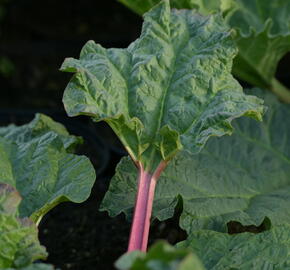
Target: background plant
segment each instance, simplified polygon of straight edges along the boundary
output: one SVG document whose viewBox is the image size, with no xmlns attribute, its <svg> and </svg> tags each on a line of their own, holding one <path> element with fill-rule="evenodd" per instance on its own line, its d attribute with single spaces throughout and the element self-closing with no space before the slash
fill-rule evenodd
<svg viewBox="0 0 290 270">
<path fill-rule="evenodd" d="M 63 126 L 45 115 L 39 114 L 28 124 L 21 126 L 12 125 L 0 128 L 0 151 L 1 155 L 0 164 L 0 244 L 0 269 L 53 269 L 53 267 L 45 264 L 32 264 L 35 260 L 47 258 L 47 254 L 44 247 L 39 244 L 37 226 L 45 214 L 58 204 L 65 201 L 82 202 L 87 199 L 95 179 L 95 172 L 89 160 L 85 157 L 76 155 L 71 153 L 82 140 L 78 137 L 70 135 Z"/>
</svg>

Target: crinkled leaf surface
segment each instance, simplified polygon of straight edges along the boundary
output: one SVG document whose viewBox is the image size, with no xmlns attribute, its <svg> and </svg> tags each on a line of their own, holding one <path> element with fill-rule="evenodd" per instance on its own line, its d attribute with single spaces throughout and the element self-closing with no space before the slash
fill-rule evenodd
<svg viewBox="0 0 290 270">
<path fill-rule="evenodd" d="M 237 221 L 245 225 L 260 225 L 267 216 L 273 225 L 284 224 L 290 224 L 290 107 L 279 103 L 273 95 L 255 91 L 258 94 L 263 95 L 269 108 L 263 123 L 258 124 L 250 119 L 241 119 L 235 122 L 235 135 L 212 139 L 199 155 L 190 155 L 184 152 L 179 154 L 168 166 L 158 181 L 152 215 L 162 220 L 172 217 L 179 195 L 183 202 L 183 210 L 180 222 L 181 226 L 189 233 L 198 229 L 211 229 L 219 231 L 227 231 L 226 224 L 230 221 Z M 117 168 L 116 174 L 112 180 L 110 187 L 102 203 L 101 210 L 108 210 L 111 216 L 124 212 L 130 216 L 134 203 L 134 195 L 136 191 L 136 170 L 128 158 L 124 158 Z"/>
<path fill-rule="evenodd" d="M 286 270 L 290 269 L 290 229 L 289 225 L 284 225 L 282 226 L 278 226 L 270 230 L 258 234 L 248 233 L 243 233 L 232 235 L 211 231 L 199 231 L 195 232 L 186 240 L 178 244 L 178 247 L 189 247 L 193 249 L 194 253 L 198 255 L 207 270 L 226 270 L 230 269 L 249 270 L 249 269 L 254 270 L 269 269 L 274 270 Z"/>
<path fill-rule="evenodd" d="M 43 135 L 48 132 L 53 132 L 57 133 L 59 137 L 63 142 L 65 149 L 73 150 L 76 145 L 82 142 L 82 138 L 74 136 L 69 134 L 65 127 L 61 124 L 53 120 L 49 117 L 43 114 L 37 113 L 34 119 L 29 123 L 21 126 L 17 126 L 13 124 L 6 127 L 0 127 L 0 136 L 10 140 L 16 143 L 23 143 L 28 142 L 37 137 L 41 137 Z"/>
<path fill-rule="evenodd" d="M 35 260 L 40 259 L 44 259 L 47 255 L 44 247 L 39 244 L 38 237 L 38 231 L 36 226 L 32 221 L 27 218 L 20 219 L 18 216 L 18 208 L 21 198 L 18 192 L 12 187 L 4 183 L 0 183 L 0 268 L 3 269 L 11 267 L 19 268 L 24 267 L 30 264 Z"/>
<path fill-rule="evenodd" d="M 179 1 L 171 0 L 172 6 L 178 8 L 195 8 L 201 13 L 206 15 L 218 11 L 222 11 L 227 22 L 232 27 L 238 31 L 235 37 L 239 50 L 239 54 L 234 60 L 233 72 L 242 79 L 256 86 L 270 88 L 274 91 L 282 91 L 282 95 L 287 97 L 286 101 L 290 101 L 289 94 L 285 88 L 274 78 L 278 63 L 285 54 L 290 51 L 290 2 L 287 0 L 274 0 L 270 1 L 260 0 L 213 0 L 209 1 L 197 0 L 189 0 Z M 161 0 L 154 1 L 150 0 L 138 1 L 130 0 L 119 0 L 123 3 L 141 15 Z"/>
<path fill-rule="evenodd" d="M 67 149 L 65 148 L 72 139 L 68 135 L 68 140 L 64 139 L 65 134 L 53 131 L 39 132 L 35 137 L 33 131 L 27 133 L 25 128 L 23 134 L 29 134 L 20 139 L 21 133 L 18 134 L 22 127 L 15 127 L 17 131 L 13 132 L 13 127 L 10 125 L 9 130 L 12 135 L 5 138 L 0 136 L 0 181 L 11 185 L 19 191 L 23 199 L 19 208 L 21 218 L 22 217 L 30 216 L 35 222 L 39 222 L 42 216 L 60 202 L 65 201 L 81 202 L 87 199 L 90 193 L 93 184 L 95 180 L 95 174 L 93 166 L 86 157 L 67 153 Z M 56 127 L 62 127 L 53 122 Z M 13 142 L 14 138 L 16 142 Z"/>
<path fill-rule="evenodd" d="M 119 137 L 134 160 L 142 163 L 146 170 L 153 171 L 162 160 L 169 160 L 182 148 L 193 153 L 199 152 L 210 136 L 221 136 L 232 132 L 231 120 L 244 115 L 251 116 L 260 119 L 264 109 L 261 100 L 244 94 L 241 87 L 231 74 L 232 60 L 237 51 L 230 36 L 228 29 L 220 16 L 203 17 L 190 10 L 170 11 L 169 0 L 161 3 L 145 15 L 141 36 L 126 49 L 105 49 L 90 40 L 83 48 L 79 60 L 70 58 L 66 59 L 62 66 L 62 70 L 76 73 L 66 88 L 63 100 L 67 111 L 70 116 L 83 114 L 91 116 L 97 121 L 105 120 L 113 129 Z"/>
<path fill-rule="evenodd" d="M 198 258 L 192 253 L 187 249 L 177 249 L 171 246 L 165 242 L 160 241 L 152 246 L 149 250 L 147 254 L 138 251 L 134 251 L 126 254 L 121 257 L 116 263 L 117 269 L 122 270 L 172 270 L 205 270 Z"/>
</svg>

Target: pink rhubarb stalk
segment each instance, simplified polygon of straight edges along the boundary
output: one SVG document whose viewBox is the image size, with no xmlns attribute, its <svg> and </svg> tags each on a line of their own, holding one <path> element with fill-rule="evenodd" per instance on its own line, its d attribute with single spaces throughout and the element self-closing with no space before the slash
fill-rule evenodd
<svg viewBox="0 0 290 270">
<path fill-rule="evenodd" d="M 150 220 L 152 212 L 153 203 L 156 184 L 159 177 L 166 165 L 166 162 L 161 162 L 156 171 L 152 174 L 144 170 L 142 164 L 139 164 L 138 190 L 135 204 L 135 208 L 134 213 L 129 242 L 128 251 L 140 250 L 146 252 L 148 240 L 150 224 Z"/>
</svg>

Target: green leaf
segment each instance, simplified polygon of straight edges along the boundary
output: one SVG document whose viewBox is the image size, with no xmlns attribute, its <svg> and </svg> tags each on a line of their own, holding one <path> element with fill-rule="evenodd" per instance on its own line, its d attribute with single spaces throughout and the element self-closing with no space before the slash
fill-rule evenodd
<svg viewBox="0 0 290 270">
<path fill-rule="evenodd" d="M 179 198 L 183 201 L 183 210 L 179 224 L 189 233 L 198 229 L 209 229 L 226 232 L 227 228 L 226 224 L 230 221 L 237 221 L 245 225 L 254 225 L 259 226 L 267 216 L 271 221 L 272 225 L 290 224 L 290 126 L 290 109 L 289 105 L 280 104 L 272 94 L 259 91 L 253 92 L 264 97 L 269 109 L 265 116 L 264 122 L 259 124 L 250 119 L 241 119 L 235 122 L 235 135 L 212 139 L 199 155 L 190 155 L 185 152 L 181 153 L 170 163 L 161 176 L 157 184 L 153 208 L 153 216 L 161 220 L 172 217 Z M 118 166 L 114 177 L 101 205 L 101 210 L 107 210 L 112 217 L 122 212 L 130 216 L 134 205 L 136 186 L 136 170 L 128 158 L 124 158 Z"/>
<path fill-rule="evenodd" d="M 185 10 L 170 10 L 169 1 L 163 1 L 145 15 L 141 36 L 126 49 L 106 49 L 90 40 L 83 48 L 79 59 L 66 58 L 61 70 L 76 73 L 66 88 L 63 99 L 66 110 L 70 116 L 81 115 L 89 115 L 96 121 L 105 120 L 119 137 L 135 162 L 140 162 L 147 171 L 153 172 L 161 161 L 166 161 L 172 158 L 182 148 L 190 152 L 195 153 L 199 151 L 210 136 L 221 136 L 232 132 L 231 120 L 244 115 L 260 119 L 264 109 L 261 100 L 244 94 L 241 87 L 231 74 L 232 60 L 237 51 L 231 39 L 229 30 L 224 24 L 222 18 L 218 15 L 203 17 L 193 11 Z"/>
<path fill-rule="evenodd" d="M 238 77 L 256 86 L 270 89 L 286 102 L 290 103 L 290 91 L 275 79 L 275 74 L 278 63 L 285 54 L 290 51 L 290 2 L 287 0 L 275 0 L 271 1 L 259 0 L 255 1 L 251 0 L 185 0 L 181 1 L 175 0 L 171 0 L 172 7 L 180 9 L 188 8 L 189 9 L 196 9 L 202 14 L 207 15 L 217 11 L 223 12 L 226 21 L 230 26 L 236 30 L 235 40 L 239 49 L 239 54 L 234 60 L 233 72 Z M 119 0 L 137 13 L 142 14 L 157 4 L 161 0 L 146 0 L 142 1 L 128 0 Z"/>
<path fill-rule="evenodd" d="M 233 72 L 241 78 L 255 85 L 262 87 L 273 87 L 273 82 L 278 63 L 283 56 L 290 50 L 290 3 L 288 0 L 270 1 L 259 0 L 255 1 L 249 0 L 236 0 L 234 9 L 225 17 L 230 26 L 237 30 L 238 35 L 235 39 L 239 48 L 239 54 L 235 61 Z"/>
<path fill-rule="evenodd" d="M 88 198 L 95 179 L 95 174 L 94 169 L 88 158 L 68 153 L 66 148 L 75 143 L 75 138 L 66 134 L 62 126 L 54 122 L 51 122 L 52 131 L 48 131 L 48 126 L 35 125 L 31 124 L 35 129 L 30 130 L 27 128 L 30 124 L 21 127 L 15 127 L 16 131 L 13 131 L 13 125 L 8 128 L 7 138 L 0 137 L 0 181 L 11 185 L 19 191 L 23 199 L 19 208 L 21 218 L 22 217 L 30 216 L 37 224 L 45 213 L 61 202 L 65 201 L 82 202 Z"/>
<path fill-rule="evenodd" d="M 252 270 L 270 269 L 277 270 L 288 270 L 290 267 L 290 225 L 285 225 L 283 226 L 278 226 L 270 230 L 258 234 L 248 233 L 243 233 L 232 235 L 211 231 L 199 231 L 195 232 L 186 240 L 178 244 L 178 248 L 190 247 L 199 257 L 204 264 L 207 270 L 223 270 L 227 269 Z"/>
<path fill-rule="evenodd" d="M 187 249 L 177 249 L 171 246 L 165 242 L 160 241 L 152 246 L 149 250 L 147 254 L 137 251 L 130 252 L 124 255 L 116 262 L 115 266 L 120 270 L 184 270 L 203 270 L 205 269 L 197 257 Z"/>
<path fill-rule="evenodd" d="M 0 183 L 0 269 L 11 267 L 19 268 L 24 267 L 32 263 L 34 260 L 46 258 L 47 254 L 44 247 L 39 244 L 38 237 L 38 233 L 36 225 L 32 221 L 27 218 L 19 219 L 18 214 L 18 208 L 21 198 L 18 192 L 12 187 L 4 183 Z"/>
<path fill-rule="evenodd" d="M 55 132 L 62 141 L 66 149 L 70 150 L 74 150 L 75 146 L 79 144 L 83 141 L 81 137 L 77 137 L 69 134 L 65 127 L 61 124 L 52 120 L 51 118 L 43 114 L 37 113 L 34 119 L 29 123 L 21 126 L 17 126 L 12 124 L 6 127 L 0 127 L 0 136 L 10 140 L 18 144 L 28 142 L 37 137 L 41 137 L 48 132 Z"/>
</svg>

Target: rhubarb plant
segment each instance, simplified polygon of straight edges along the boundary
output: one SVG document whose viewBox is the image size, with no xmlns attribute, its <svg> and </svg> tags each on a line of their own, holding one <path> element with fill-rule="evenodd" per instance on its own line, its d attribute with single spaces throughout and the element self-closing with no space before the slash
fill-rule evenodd
<svg viewBox="0 0 290 270">
<path fill-rule="evenodd" d="M 231 123 L 233 119 L 243 116 L 249 116 L 261 121 L 264 108 L 262 100 L 256 97 L 244 94 L 242 88 L 231 74 L 232 62 L 237 52 L 235 45 L 231 38 L 231 33 L 220 15 L 204 17 L 191 10 L 170 10 L 169 1 L 164 1 L 144 15 L 144 21 L 140 38 L 124 49 L 106 49 L 90 40 L 80 52 L 80 59 L 66 58 L 60 70 L 75 73 L 65 91 L 63 100 L 68 116 L 88 115 L 95 121 L 107 121 L 127 150 L 138 171 L 138 188 L 128 250 L 146 250 L 154 193 L 157 181 L 168 163 L 180 152 L 195 154 L 199 152 L 210 137 L 231 134 L 233 130 Z"/>
<path fill-rule="evenodd" d="M 271 269 L 289 269 L 290 235 L 290 214 L 289 210 L 290 190 L 289 167 L 290 153 L 289 148 L 290 106 L 279 102 L 272 94 L 256 89 L 250 91 L 263 98 L 268 108 L 263 123 L 258 124 L 251 119 L 243 118 L 234 122 L 235 132 L 232 136 L 212 139 L 198 155 L 190 155 L 184 152 L 177 155 L 161 176 L 157 187 L 153 212 L 153 217 L 162 220 L 172 217 L 178 201 L 180 200 L 182 207 L 179 224 L 188 233 L 188 238 L 176 246 L 191 248 L 204 264 L 206 269 L 210 270 L 225 269 L 258 270 L 266 268 Z M 122 212 L 129 216 L 134 204 L 131 194 L 136 190 L 135 185 L 136 170 L 132 164 L 127 158 L 123 158 L 116 171 L 108 192 L 103 201 L 101 209 L 106 210 L 113 216 Z"/>
<path fill-rule="evenodd" d="M 176 246 L 191 248 L 204 264 L 207 269 L 239 269 L 243 270 L 252 269 L 259 270 L 268 267 L 268 269 L 289 269 L 290 227 L 289 209 L 290 197 L 290 181 L 289 177 L 290 167 L 289 135 L 290 117 L 290 106 L 280 103 L 274 95 L 257 89 L 252 89 L 249 91 L 264 99 L 268 109 L 261 123 L 257 123 L 251 119 L 243 118 L 234 122 L 235 132 L 232 136 L 212 139 L 198 155 L 190 155 L 185 152 L 179 153 L 166 168 L 159 181 L 154 202 L 153 217 L 162 220 L 172 217 L 178 201 L 182 203 L 182 212 L 180 218 L 180 226 L 188 233 L 188 238 Z M 101 209 L 107 210 L 112 217 L 122 212 L 129 216 L 134 206 L 134 200 L 131 195 L 136 191 L 136 170 L 130 161 L 125 157 L 120 163 L 112 180 L 108 191 L 103 201 Z M 240 233 L 249 229 L 252 233 Z"/>
<path fill-rule="evenodd" d="M 181 198 L 183 206 L 179 224 L 189 235 L 194 231 L 203 229 L 227 232 L 229 222 L 234 221 L 239 222 L 245 226 L 249 225 L 260 226 L 267 217 L 273 226 L 290 224 L 290 212 L 289 208 L 290 198 L 290 181 L 289 177 L 290 167 L 289 158 L 290 134 L 289 130 L 290 124 L 290 105 L 281 104 L 272 94 L 257 89 L 249 91 L 263 98 L 268 108 L 262 123 L 258 123 L 248 118 L 239 119 L 234 123 L 235 131 L 233 135 L 220 138 L 213 138 L 198 155 L 191 155 L 185 152 L 179 153 L 168 166 L 160 178 L 156 191 L 153 213 L 153 217 L 161 220 L 165 220 L 173 216 L 175 207 Z M 136 191 L 136 179 L 137 171 L 131 161 L 125 157 L 118 166 L 101 206 L 101 210 L 107 210 L 112 217 L 122 212 L 129 216 L 134 206 L 134 199 L 133 195 Z"/>
<path fill-rule="evenodd" d="M 271 90 L 281 99 L 285 102 L 290 103 L 290 91 L 279 81 L 275 77 L 276 70 L 279 62 L 284 55 L 290 51 L 290 27 L 289 23 L 290 15 L 290 2 L 287 0 L 275 0 L 271 1 L 259 0 L 255 1 L 251 0 L 212 0 L 208 1 L 202 0 L 171 0 L 172 7 L 180 9 L 196 9 L 205 16 L 217 12 L 222 12 L 225 20 L 229 26 L 235 30 L 234 38 L 239 50 L 238 56 L 234 59 L 233 72 L 239 78 L 255 86 Z M 139 14 L 142 14 L 157 4 L 161 0 L 146 0 L 142 1 L 128 0 L 118 0 Z"/>
</svg>

